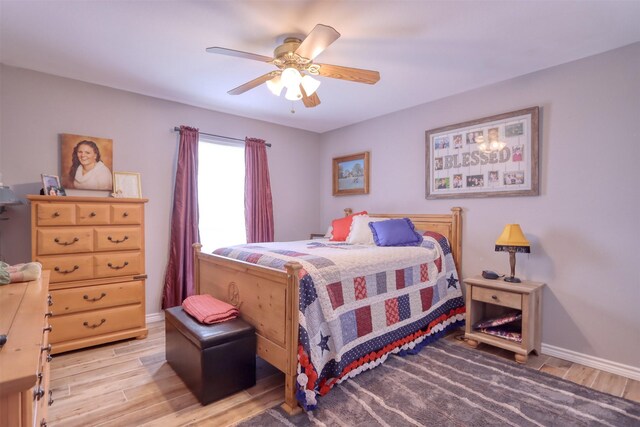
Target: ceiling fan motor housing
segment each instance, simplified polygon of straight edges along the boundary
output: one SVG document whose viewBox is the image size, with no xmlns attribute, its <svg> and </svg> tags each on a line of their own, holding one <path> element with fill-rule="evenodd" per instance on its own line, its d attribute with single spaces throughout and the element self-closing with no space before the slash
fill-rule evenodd
<svg viewBox="0 0 640 427">
<path fill-rule="evenodd" d="M 319 71 L 319 66 L 312 63 L 310 59 L 302 57 L 295 52 L 303 41 L 301 39 L 294 37 L 289 37 L 284 40 L 284 42 L 274 50 L 274 59 L 272 63 L 281 69 L 288 68 L 294 68 L 300 71 L 306 71 L 313 75 L 317 75 Z"/>
</svg>

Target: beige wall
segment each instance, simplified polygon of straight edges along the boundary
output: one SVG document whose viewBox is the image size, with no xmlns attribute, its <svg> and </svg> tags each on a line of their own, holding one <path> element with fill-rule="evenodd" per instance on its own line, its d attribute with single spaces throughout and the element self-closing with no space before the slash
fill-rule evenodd
<svg viewBox="0 0 640 427">
<path fill-rule="evenodd" d="M 517 256 L 517 275 L 526 279 L 547 282 L 543 300 L 543 343 L 634 367 L 640 370 L 640 249 L 640 192 L 637 180 L 640 157 L 640 42 L 627 47 L 391 114 L 322 135 L 322 221 L 318 228 L 322 229 L 346 207 L 373 212 L 409 213 L 446 213 L 452 205 L 464 208 L 463 255 L 462 277 L 478 274 L 484 269 L 508 272 L 508 254 L 494 252 L 494 243 L 506 223 L 519 223 L 532 244 L 532 254 Z M 540 196 L 530 197 L 441 200 L 425 200 L 425 130 L 537 105 L 541 107 Z M 368 196 L 331 197 L 331 157 L 371 150 L 371 192 Z"/>
<path fill-rule="evenodd" d="M 60 175 L 58 133 L 70 133 L 111 138 L 114 142 L 114 170 L 141 172 L 143 196 L 150 199 L 146 210 L 147 272 L 147 313 L 160 312 L 162 286 L 168 251 L 169 228 L 178 140 L 178 133 L 172 132 L 173 126 L 183 124 L 198 127 L 204 132 L 237 137 L 251 136 L 265 139 L 274 145 L 268 150 L 274 204 L 275 236 L 277 240 L 293 240 L 305 238 L 316 229 L 319 219 L 319 187 L 320 165 L 317 161 L 320 151 L 318 134 L 211 111 L 104 87 L 17 68 L 0 65 L 0 103 L 1 121 L 0 144 L 0 172 L 6 185 L 10 185 L 19 196 L 37 193 L 41 187 L 40 173 Z M 23 262 L 30 259 L 30 216 L 28 205 L 8 209 L 9 221 L 0 221 L 2 256 L 10 263 Z M 299 172 L 299 165 L 305 165 L 304 172 Z M 224 209 L 224 200 L 219 205 Z"/>
</svg>

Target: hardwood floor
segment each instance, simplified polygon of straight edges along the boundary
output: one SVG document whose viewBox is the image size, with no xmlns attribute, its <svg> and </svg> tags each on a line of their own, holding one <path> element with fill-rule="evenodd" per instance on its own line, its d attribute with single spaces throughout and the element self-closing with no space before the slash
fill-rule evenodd
<svg viewBox="0 0 640 427">
<path fill-rule="evenodd" d="M 55 402 L 49 409 L 48 420 L 50 426 L 179 426 L 184 425 L 225 426 L 252 416 L 283 401 L 284 391 L 284 376 L 271 366 L 263 362 L 258 364 L 258 381 L 256 386 L 209 405 L 202 406 L 165 362 L 164 353 L 164 321 L 149 324 L 149 336 L 143 340 L 130 340 L 54 356 L 51 366 L 51 386 Z M 531 367 L 604 392 L 640 402 L 640 382 L 544 355 L 531 356 L 526 364 Z M 482 344 L 477 349 L 513 360 L 513 353 Z M 444 338 L 462 345 L 467 345 L 457 337 L 463 332 L 455 332 Z"/>
</svg>

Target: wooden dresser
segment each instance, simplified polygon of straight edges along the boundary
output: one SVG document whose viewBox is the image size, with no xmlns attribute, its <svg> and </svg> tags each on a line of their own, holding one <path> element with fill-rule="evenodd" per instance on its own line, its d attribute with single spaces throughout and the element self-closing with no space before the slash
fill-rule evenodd
<svg viewBox="0 0 640 427">
<path fill-rule="evenodd" d="M 42 263 L 44 269 L 51 270 L 50 289 L 53 299 L 51 324 L 54 328 L 49 337 L 53 354 L 132 337 L 143 338 L 147 335 L 145 316 L 145 278 L 144 205 L 148 199 L 105 198 L 101 197 L 43 196 L 27 196 L 31 203 L 32 259 Z"/>
<path fill-rule="evenodd" d="M 48 302 L 47 294 L 49 278 L 49 271 L 44 271 L 41 278 L 35 281 L 16 283 L 0 286 L 0 334 L 7 335 L 7 341 L 0 351 L 0 426 L 9 426 L 13 427 L 46 425 L 47 407 L 53 403 L 49 389 L 49 373 L 50 349 L 48 345 L 49 325 Z"/>
</svg>

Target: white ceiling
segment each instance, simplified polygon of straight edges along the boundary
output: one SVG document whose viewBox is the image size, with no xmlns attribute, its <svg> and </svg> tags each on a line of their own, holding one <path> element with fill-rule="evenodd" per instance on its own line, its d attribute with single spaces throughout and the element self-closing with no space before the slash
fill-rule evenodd
<svg viewBox="0 0 640 427">
<path fill-rule="evenodd" d="M 0 0 L 0 59 L 2 63 L 193 105 L 317 132 L 323 132 L 444 97 L 640 41 L 640 1 L 352 1 L 127 1 L 60 1 Z M 227 95 L 229 90 L 275 68 L 266 63 L 205 53 L 205 47 L 220 46 L 270 56 L 284 34 L 307 34 L 318 23 L 332 26 L 343 35 L 317 58 L 317 62 L 381 71 L 381 81 L 373 86 L 320 77 L 322 83 L 318 91 L 322 105 L 308 110 L 299 101 L 295 103 L 295 114 L 291 114 L 292 103 L 271 94 L 264 85 L 238 96 Z"/>
</svg>

